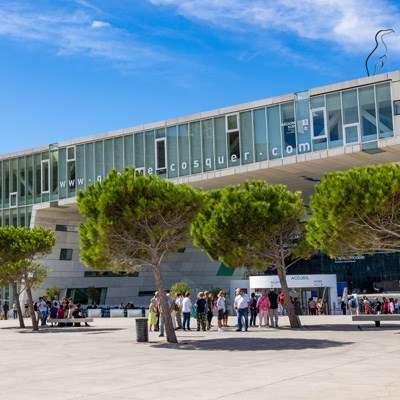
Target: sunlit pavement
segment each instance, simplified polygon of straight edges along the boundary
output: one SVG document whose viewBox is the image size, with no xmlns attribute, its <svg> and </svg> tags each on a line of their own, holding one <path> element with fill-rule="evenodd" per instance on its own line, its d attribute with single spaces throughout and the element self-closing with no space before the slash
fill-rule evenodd
<svg viewBox="0 0 400 400">
<path fill-rule="evenodd" d="M 280 318 L 280 328 L 249 328 L 249 332 L 235 332 L 234 318 L 229 318 L 231 326 L 224 332 L 218 332 L 216 327 L 206 332 L 196 332 L 195 320 L 191 321 L 192 330 L 188 332 L 177 331 L 178 344 L 169 344 L 155 332 L 149 332 L 149 343 L 136 343 L 135 319 L 121 318 L 96 319 L 89 327 L 45 328 L 36 334 L 29 329 L 19 330 L 17 320 L 0 321 L 1 374 L 0 399 L 15 400 L 52 399 L 56 400 L 83 399 L 109 400 L 174 399 L 267 399 L 278 396 L 282 399 L 337 399 L 341 398 L 398 400 L 400 391 L 399 371 L 400 367 L 400 324 L 390 324 L 383 322 L 381 328 L 375 328 L 374 323 L 353 323 L 350 316 L 300 317 L 304 328 L 297 330 L 289 329 L 287 317 Z"/>
</svg>

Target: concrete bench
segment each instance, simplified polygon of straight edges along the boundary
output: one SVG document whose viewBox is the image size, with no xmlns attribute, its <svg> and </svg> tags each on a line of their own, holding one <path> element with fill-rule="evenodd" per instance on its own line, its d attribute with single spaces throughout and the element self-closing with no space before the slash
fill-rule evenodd
<svg viewBox="0 0 400 400">
<path fill-rule="evenodd" d="M 400 314 L 382 314 L 378 315 L 372 314 L 366 314 L 364 315 L 353 315 L 352 317 L 352 321 L 374 321 L 376 327 L 380 327 L 380 322 L 383 321 L 396 321 L 400 320 Z"/>
<path fill-rule="evenodd" d="M 74 324 L 74 326 L 81 326 L 81 323 L 85 323 L 86 326 L 88 326 L 87 323 L 89 322 L 93 322 L 93 318 L 65 318 L 61 319 L 55 318 L 48 318 L 47 321 L 51 323 L 51 326 L 53 326 L 53 323 L 57 323 L 58 326 L 61 323 L 65 324 L 65 326 L 68 326 L 67 323 L 72 324 Z"/>
</svg>

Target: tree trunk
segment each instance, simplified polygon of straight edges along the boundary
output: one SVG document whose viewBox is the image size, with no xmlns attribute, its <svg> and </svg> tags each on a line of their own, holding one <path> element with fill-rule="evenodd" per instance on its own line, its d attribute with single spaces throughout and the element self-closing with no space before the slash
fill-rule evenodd
<svg viewBox="0 0 400 400">
<path fill-rule="evenodd" d="M 39 329 L 38 319 L 36 317 L 36 313 L 34 310 L 34 304 L 32 294 L 32 292 L 28 277 L 28 273 L 26 270 L 24 274 L 25 287 L 28 299 L 28 304 L 31 317 L 33 331 L 38 331 Z"/>
<path fill-rule="evenodd" d="M 20 328 L 25 328 L 25 326 L 22 312 L 21 305 L 19 299 L 19 294 L 17 288 L 17 283 L 15 282 L 12 283 L 12 288 L 14 296 L 14 302 L 16 305 L 17 309 Z"/>
<path fill-rule="evenodd" d="M 173 326 L 171 314 L 167 301 L 166 293 L 160 270 L 158 266 L 153 266 L 152 269 L 156 284 L 159 295 L 160 303 L 163 316 L 163 320 L 165 325 L 165 330 L 167 342 L 172 343 L 178 343 L 176 336 Z"/>
<path fill-rule="evenodd" d="M 295 314 L 293 303 L 291 302 L 290 297 L 289 289 L 287 284 L 286 275 L 286 271 L 284 263 L 284 260 L 280 260 L 276 267 L 281 286 L 285 299 L 286 309 L 290 324 L 291 328 L 301 328 L 300 320 Z"/>
</svg>

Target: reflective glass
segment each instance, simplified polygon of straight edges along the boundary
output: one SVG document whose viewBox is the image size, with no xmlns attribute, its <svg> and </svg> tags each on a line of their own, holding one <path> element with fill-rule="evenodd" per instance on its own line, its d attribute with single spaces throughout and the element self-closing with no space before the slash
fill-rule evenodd
<svg viewBox="0 0 400 400">
<path fill-rule="evenodd" d="M 167 147 L 168 169 L 168 178 L 174 178 L 178 177 L 179 170 L 178 153 L 177 130 L 177 126 L 167 127 Z"/>
<path fill-rule="evenodd" d="M 202 155 L 201 150 L 202 144 L 200 128 L 200 122 L 194 122 L 189 125 L 190 129 L 190 137 L 191 159 L 191 174 L 202 173 Z"/>
<path fill-rule="evenodd" d="M 86 143 L 85 146 L 85 174 L 86 172 L 85 181 L 85 187 L 88 187 L 89 184 L 93 184 L 95 181 L 94 157 L 94 144 L 92 143 Z"/>
<path fill-rule="evenodd" d="M 326 135 L 325 126 L 325 111 L 324 109 L 316 110 L 316 109 L 311 111 L 312 118 L 313 134 L 313 138 L 321 138 L 325 136 Z"/>
<path fill-rule="evenodd" d="M 219 117 L 214 119 L 214 129 L 215 151 L 215 164 L 217 169 L 222 169 L 227 167 L 227 139 L 225 123 L 225 117 Z"/>
<path fill-rule="evenodd" d="M 282 132 L 283 154 L 285 156 L 296 155 L 296 133 L 295 126 L 294 107 L 294 103 L 286 103 L 281 105 L 281 128 Z"/>
<path fill-rule="evenodd" d="M 114 166 L 113 157 L 113 139 L 108 139 L 104 141 L 104 172 L 105 172 L 104 176 L 107 176 L 108 174 Z"/>
<path fill-rule="evenodd" d="M 132 167 L 134 164 L 133 144 L 133 137 L 132 135 L 128 135 L 124 137 L 124 146 L 123 144 L 124 150 L 124 166 L 128 167 Z"/>
<path fill-rule="evenodd" d="M 267 112 L 268 140 L 269 159 L 282 158 L 282 146 L 280 114 L 280 106 L 267 107 Z"/>
<path fill-rule="evenodd" d="M 114 138 L 114 167 L 118 172 L 122 172 L 124 167 L 124 147 L 123 138 L 121 137 L 116 137 L 118 138 Z"/>
<path fill-rule="evenodd" d="M 95 142 L 95 178 L 96 182 L 97 180 L 101 181 L 104 177 L 104 162 L 103 145 L 103 141 L 97 141 L 99 142 Z"/>
<path fill-rule="evenodd" d="M 166 142 L 165 137 L 164 139 L 156 140 L 156 167 L 157 171 L 162 170 L 165 172 L 166 166 Z"/>
<path fill-rule="evenodd" d="M 391 100 L 390 87 L 390 83 L 383 83 L 385 84 L 376 85 L 376 97 L 378 112 L 378 118 L 379 138 L 392 137 L 393 135 L 393 121 Z"/>
<path fill-rule="evenodd" d="M 76 146 L 76 162 L 75 160 L 76 166 L 76 188 L 79 190 L 83 190 L 85 187 L 85 146 L 86 145 L 82 144 Z"/>
<path fill-rule="evenodd" d="M 51 178 L 50 176 L 51 182 L 51 200 L 58 200 L 58 150 L 54 150 L 50 152 L 51 170 Z"/>
<path fill-rule="evenodd" d="M 33 202 L 33 187 L 34 183 L 33 172 L 33 157 L 34 156 L 30 155 L 26 157 L 26 178 L 27 176 L 26 184 L 26 203 L 28 204 L 32 204 Z"/>
<path fill-rule="evenodd" d="M 253 110 L 254 139 L 255 155 L 255 161 L 263 161 L 268 159 L 267 138 L 266 113 L 265 107 L 261 109 Z"/>
<path fill-rule="evenodd" d="M 373 85 L 368 87 L 360 88 L 359 91 L 360 115 L 361 121 L 361 138 L 362 142 L 372 141 L 377 139 L 377 124 L 376 119 L 375 100 L 374 89 Z"/>
<path fill-rule="evenodd" d="M 59 149 L 59 196 L 61 199 L 67 197 L 67 188 L 68 184 L 67 175 L 66 162 L 67 164 L 66 157 L 66 148 L 63 148 Z"/>
<path fill-rule="evenodd" d="M 41 188 L 41 160 L 42 162 L 41 154 L 35 154 L 34 157 L 34 169 L 35 173 L 34 178 L 34 185 L 35 189 L 34 194 L 34 203 L 38 203 L 42 201 Z"/>
<path fill-rule="evenodd" d="M 25 161 L 25 157 L 20 157 L 18 160 L 18 175 L 19 173 L 18 182 L 18 204 L 21 205 L 25 205 L 26 203 L 26 178 Z"/>
<path fill-rule="evenodd" d="M 353 143 L 358 142 L 358 126 L 356 125 L 351 125 L 353 126 L 349 126 L 345 127 L 346 141 L 346 143 Z"/>
<path fill-rule="evenodd" d="M 240 165 L 240 136 L 239 131 L 231 131 L 227 133 L 228 137 L 227 136 L 228 152 L 228 167 L 231 167 Z"/>
<path fill-rule="evenodd" d="M 312 97 L 310 103 L 311 109 L 313 109 L 325 107 L 325 100 L 323 95 L 320 96 Z"/>
<path fill-rule="evenodd" d="M 188 126 L 186 124 L 178 126 L 178 138 L 179 160 L 179 176 L 186 176 L 190 174 L 190 155 Z"/>
<path fill-rule="evenodd" d="M 3 206 L 4 201 L 3 198 L 3 163 L 4 162 L 0 161 L 0 210 Z M 2 226 L 0 222 L 0 227 Z"/>
<path fill-rule="evenodd" d="M 144 134 L 145 133 L 142 132 L 134 134 L 134 152 L 135 156 L 134 160 L 136 169 L 137 168 L 144 168 Z"/>
<path fill-rule="evenodd" d="M 229 115 L 227 118 L 227 122 L 228 128 L 226 129 L 231 130 L 237 130 L 238 128 L 237 117 L 236 113 L 235 115 Z"/>
<path fill-rule="evenodd" d="M 145 175 L 155 174 L 156 172 L 155 157 L 155 143 L 154 139 L 155 135 L 155 130 L 150 130 L 152 131 L 146 131 L 145 134 Z"/>
<path fill-rule="evenodd" d="M 311 151 L 312 146 L 311 145 L 311 138 L 309 114 L 309 110 L 310 104 L 308 100 L 300 100 L 295 103 L 296 109 L 296 122 L 297 132 L 298 154 L 306 153 Z"/>
<path fill-rule="evenodd" d="M 357 91 L 355 88 L 354 90 L 350 90 L 342 92 L 343 119 L 344 126 L 345 125 L 359 122 L 358 112 Z"/>
<path fill-rule="evenodd" d="M 202 139 L 203 159 L 203 171 L 209 171 L 214 170 L 214 158 L 213 135 L 213 126 L 211 118 L 210 120 L 206 120 L 201 122 Z"/>
<path fill-rule="evenodd" d="M 254 148 L 252 126 L 252 115 L 250 111 L 240 113 L 240 144 L 241 160 L 241 164 L 248 164 L 254 162 Z"/>
<path fill-rule="evenodd" d="M 329 147 L 332 148 L 336 147 L 343 146 L 343 134 L 342 123 L 341 102 L 340 93 L 334 93 L 326 96 L 326 107 L 327 119 L 328 139 Z"/>
</svg>

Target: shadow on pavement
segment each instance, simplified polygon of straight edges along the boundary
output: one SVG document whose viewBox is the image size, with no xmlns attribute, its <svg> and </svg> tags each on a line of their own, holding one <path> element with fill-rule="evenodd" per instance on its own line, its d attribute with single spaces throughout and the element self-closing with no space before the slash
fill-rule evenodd
<svg viewBox="0 0 400 400">
<path fill-rule="evenodd" d="M 77 333 L 94 334 L 109 333 L 111 332 L 123 330 L 122 328 L 105 328 L 83 327 L 50 327 L 39 329 L 39 331 L 32 331 L 32 327 L 22 328 L 18 328 L 15 327 L 11 328 L 1 328 L 3 329 L 14 330 L 19 331 L 16 333 L 27 334 L 31 333 L 36 334 L 56 334 L 59 332 Z"/>
<path fill-rule="evenodd" d="M 273 338 L 228 338 L 224 339 L 217 339 L 193 341 L 182 340 L 179 344 L 174 344 L 164 343 L 152 345 L 154 347 L 170 348 L 176 350 L 199 350 L 210 351 L 215 350 L 219 351 L 223 350 L 230 351 L 252 351 L 273 350 L 277 351 L 282 350 L 322 349 L 327 348 L 339 347 L 353 344 L 353 342 L 344 342 L 328 340 L 310 339 Z"/>
<path fill-rule="evenodd" d="M 375 327 L 374 323 L 372 322 L 369 324 L 364 324 L 356 325 L 351 324 L 319 325 L 303 325 L 303 329 L 306 331 L 364 331 L 369 331 L 392 330 L 400 330 L 400 326 L 393 324 L 383 324 L 379 327 Z"/>
</svg>

